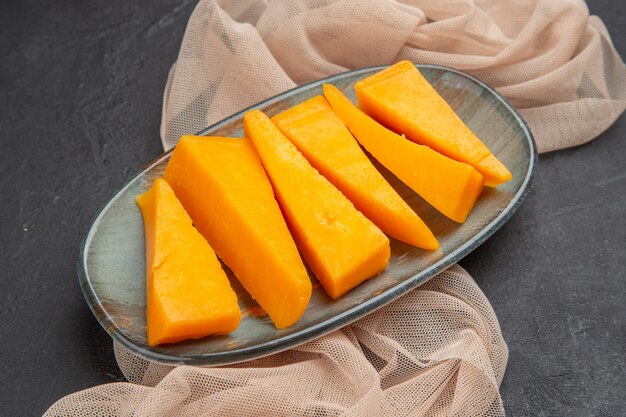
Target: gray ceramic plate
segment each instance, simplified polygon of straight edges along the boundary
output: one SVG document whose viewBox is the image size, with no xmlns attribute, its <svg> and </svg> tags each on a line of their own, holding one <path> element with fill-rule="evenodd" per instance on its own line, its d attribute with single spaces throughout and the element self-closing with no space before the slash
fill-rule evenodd
<svg viewBox="0 0 626 417">
<path fill-rule="evenodd" d="M 516 112 L 502 97 L 482 83 L 457 71 L 438 67 L 422 65 L 418 68 L 469 126 L 513 173 L 512 180 L 496 188 L 486 188 L 465 223 L 460 225 L 445 218 L 383 168 L 377 165 L 389 181 L 432 229 L 442 245 L 438 251 L 427 252 L 392 240 L 392 255 L 386 271 L 356 288 L 339 300 L 333 301 L 316 284 L 308 309 L 297 323 L 288 329 L 277 330 L 235 279 L 227 268 L 233 287 L 237 293 L 244 316 L 238 329 L 228 336 L 211 337 L 153 348 L 146 344 L 145 330 L 145 247 L 142 217 L 134 198 L 146 190 L 163 172 L 170 155 L 166 153 L 137 176 L 115 195 L 98 216 L 84 242 L 79 261 L 79 280 L 87 302 L 104 329 L 119 343 L 144 358 L 167 364 L 218 365 L 245 361 L 278 352 L 313 339 L 350 323 L 418 286 L 472 251 L 496 231 L 516 210 L 527 191 L 536 162 L 535 146 L 530 131 Z M 353 83 L 381 69 L 377 67 L 348 72 L 296 88 L 254 106 L 271 116 L 291 106 L 320 93 L 323 82 L 333 83 L 354 100 Z M 202 131 L 200 135 L 242 136 L 243 111 Z"/>
</svg>

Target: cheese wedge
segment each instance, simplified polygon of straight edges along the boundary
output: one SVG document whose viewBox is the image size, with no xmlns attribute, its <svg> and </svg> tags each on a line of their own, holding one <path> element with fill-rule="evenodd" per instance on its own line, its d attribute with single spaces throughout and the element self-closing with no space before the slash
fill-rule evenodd
<svg viewBox="0 0 626 417">
<path fill-rule="evenodd" d="M 252 141 L 262 161 L 274 189 L 278 201 L 301 252 L 329 296 L 337 298 L 367 279 L 384 270 L 390 258 L 390 242 L 381 230 L 356 209 L 346 197 L 317 171 L 271 121 L 265 114 L 257 109 L 244 114 L 244 135 Z"/>
<path fill-rule="evenodd" d="M 359 107 L 366 113 L 387 127 L 419 144 L 425 145 L 455 160 L 468 163 L 484 175 L 485 185 L 495 186 L 513 178 L 508 169 L 494 156 L 488 148 L 463 122 L 454 111 L 422 75 L 412 62 L 401 61 L 356 83 L 354 87 Z"/>
<path fill-rule="evenodd" d="M 343 193 L 355 206 L 361 212 L 387 234 L 401 241 L 424 249 L 433 250 L 440 246 L 428 227 L 389 184 L 372 164 L 341 120 L 334 112 L 324 97 L 316 96 L 275 116 L 271 119 L 316 169 Z"/>
<path fill-rule="evenodd" d="M 236 296 L 215 254 L 207 242 L 193 226 L 192 221 L 170 187 L 164 180 L 159 177 L 147 192 L 137 197 L 136 201 L 142 212 L 145 225 L 146 247 L 146 303 L 147 341 L 150 346 L 198 338 L 213 334 L 228 334 L 238 327 L 241 315 Z"/>
<path fill-rule="evenodd" d="M 460 223 L 464 222 L 475 203 L 483 187 L 483 176 L 468 164 L 459 162 L 440 154 L 429 148 L 409 141 L 381 125 L 360 110 L 333 85 L 324 84 L 324 94 L 333 109 L 363 147 L 384 166 L 439 211 L 451 219 Z"/>
<path fill-rule="evenodd" d="M 166 169 L 164 176 L 190 215 L 198 229 L 250 294 L 268 314 L 277 328 L 285 328 L 296 322 L 306 309 L 312 290 L 310 279 L 276 201 L 270 184 L 252 144 L 248 140 L 234 138 L 183 136 L 177 145 Z"/>
</svg>

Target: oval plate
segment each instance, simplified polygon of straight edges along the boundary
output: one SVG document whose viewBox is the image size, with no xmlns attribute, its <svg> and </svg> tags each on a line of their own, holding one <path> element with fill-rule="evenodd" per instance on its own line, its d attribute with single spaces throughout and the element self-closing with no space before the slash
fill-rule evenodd
<svg viewBox="0 0 626 417">
<path fill-rule="evenodd" d="M 318 337 L 346 325 L 379 308 L 428 280 L 466 255 L 492 235 L 516 210 L 527 191 L 536 163 L 536 153 L 532 135 L 519 115 L 501 96 L 484 84 L 458 71 L 435 66 L 417 65 L 424 75 L 464 121 L 488 146 L 513 174 L 512 180 L 495 188 L 485 188 L 464 225 L 454 223 L 438 213 L 385 169 L 376 164 L 387 179 L 433 230 L 441 245 L 440 250 L 427 252 L 391 239 L 391 259 L 385 272 L 365 282 L 338 300 L 332 301 L 319 286 L 315 285 L 309 306 L 299 321 L 289 329 L 277 330 L 225 266 L 244 315 L 239 328 L 228 336 L 216 336 L 152 348 L 146 344 L 145 325 L 145 246 L 142 216 L 134 198 L 145 191 L 157 177 L 162 175 L 170 155 L 166 153 L 137 176 L 115 195 L 98 216 L 86 238 L 79 259 L 79 279 L 85 297 L 96 318 L 114 340 L 146 359 L 168 364 L 221 365 L 249 360 L 281 351 Z M 251 107 L 265 112 L 271 116 L 322 92 L 321 87 L 324 82 L 333 83 L 354 101 L 353 83 L 383 68 L 375 67 L 343 73 L 296 88 Z M 200 135 L 241 137 L 243 115 L 247 109 L 203 130 Z"/>
</svg>

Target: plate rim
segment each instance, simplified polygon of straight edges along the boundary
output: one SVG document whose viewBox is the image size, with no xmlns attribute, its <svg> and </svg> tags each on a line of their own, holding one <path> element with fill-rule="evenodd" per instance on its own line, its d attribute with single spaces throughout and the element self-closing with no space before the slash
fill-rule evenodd
<svg viewBox="0 0 626 417">
<path fill-rule="evenodd" d="M 147 164 L 111 197 L 92 222 L 80 248 L 78 263 L 78 279 L 84 298 L 96 319 L 112 339 L 144 359 L 167 365 L 219 366 L 233 364 L 259 358 L 284 351 L 323 336 L 343 327 L 386 305 L 421 285 L 453 265 L 481 245 L 512 217 L 530 190 L 529 184 L 534 176 L 538 158 L 536 145 L 532 132 L 516 109 L 499 93 L 493 88 L 472 76 L 456 69 L 435 65 L 413 63 L 419 69 L 434 69 L 454 73 L 479 85 L 495 96 L 514 117 L 522 129 L 528 142 L 530 153 L 529 163 L 525 177 L 517 192 L 500 214 L 484 227 L 471 239 L 433 264 L 362 304 L 354 306 L 331 318 L 291 334 L 281 336 L 261 344 L 227 351 L 189 356 L 173 356 L 146 349 L 135 344 L 116 323 L 103 306 L 90 280 L 87 265 L 89 255 L 88 248 L 99 224 L 104 216 L 125 190 L 139 178 L 156 165 L 169 158 L 174 146 Z M 292 88 L 239 111 L 199 131 L 196 135 L 203 136 L 241 117 L 248 111 L 270 105 L 286 97 L 350 75 L 358 75 L 387 67 L 390 65 L 379 65 L 347 71 Z"/>
</svg>

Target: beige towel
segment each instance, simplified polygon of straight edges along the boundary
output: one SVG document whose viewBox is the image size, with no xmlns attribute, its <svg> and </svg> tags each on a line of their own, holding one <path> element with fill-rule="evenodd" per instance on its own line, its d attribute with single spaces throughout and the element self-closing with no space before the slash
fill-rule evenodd
<svg viewBox="0 0 626 417">
<path fill-rule="evenodd" d="M 352 69 L 408 59 L 418 63 L 438 64 L 463 70 L 497 88 L 517 107 L 532 129 L 540 151 L 549 151 L 585 143 L 607 129 L 626 107 L 626 71 L 600 19 L 589 15 L 585 3 L 571 0 L 442 0 L 387 1 L 341 0 L 207 1 L 200 1 L 190 20 L 177 61 L 171 70 L 165 93 L 161 131 L 164 149 L 172 148 L 182 133 L 193 133 L 243 108 L 302 83 Z M 468 274 L 456 265 L 405 296 L 346 328 L 291 350 L 252 362 L 220 368 L 170 367 L 144 361 L 116 344 L 116 359 L 130 383 L 107 384 L 67 396 L 52 406 L 46 415 L 187 416 L 267 416 L 292 415 L 315 416 L 449 416 L 495 416 L 504 414 L 498 389 L 505 370 L 508 352 L 492 307 Z"/>
</svg>

